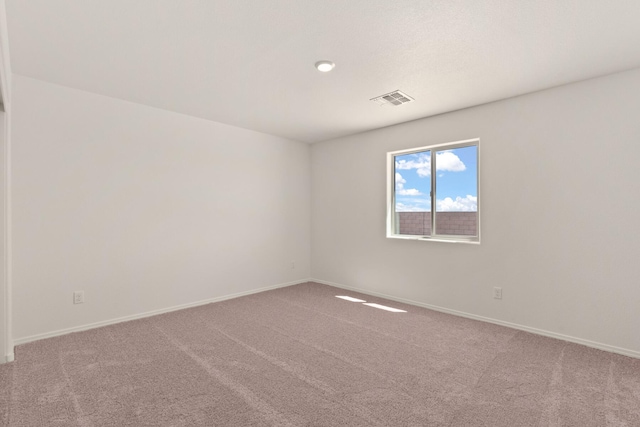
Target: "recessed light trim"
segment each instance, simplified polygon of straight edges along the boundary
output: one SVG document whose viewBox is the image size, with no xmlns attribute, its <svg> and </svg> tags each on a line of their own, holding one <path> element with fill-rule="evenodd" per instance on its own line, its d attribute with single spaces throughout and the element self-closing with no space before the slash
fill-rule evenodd
<svg viewBox="0 0 640 427">
<path fill-rule="evenodd" d="M 335 66 L 336 65 L 332 62 L 327 60 L 322 60 L 315 63 L 315 65 L 316 69 L 321 72 L 328 72 L 332 70 Z"/>
</svg>

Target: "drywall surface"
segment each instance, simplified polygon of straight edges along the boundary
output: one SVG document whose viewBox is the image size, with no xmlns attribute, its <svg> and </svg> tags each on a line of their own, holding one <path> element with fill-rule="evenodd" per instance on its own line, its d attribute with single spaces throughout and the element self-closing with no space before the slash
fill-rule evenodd
<svg viewBox="0 0 640 427">
<path fill-rule="evenodd" d="M 640 353 L 640 285 L 640 180 L 637 173 L 640 154 L 640 68 L 630 71 L 573 84 L 481 106 L 313 145 L 312 150 L 312 278 L 540 330 Z M 385 239 L 386 197 L 386 153 L 392 151 L 480 137 L 481 237 L 480 245 Z M 503 300 L 492 299 L 492 287 L 503 287 Z"/>
<path fill-rule="evenodd" d="M 10 141 L 9 136 L 10 132 L 11 90 L 11 70 L 6 19 L 5 0 L 0 0 L 0 100 L 3 106 L 0 116 L 0 198 L 2 206 L 0 217 L 0 228 L 2 235 L 0 242 L 0 330 L 0 363 L 13 360 L 13 344 L 11 330 L 11 300 L 10 277 L 10 214 L 9 206 L 10 192 L 9 184 L 10 164 Z"/>
<path fill-rule="evenodd" d="M 4 363 L 9 355 L 14 351 L 9 348 L 8 320 L 7 316 L 8 312 L 8 307 L 6 273 L 6 208 L 5 204 L 6 188 L 6 161 L 5 153 L 6 143 L 5 126 L 6 112 L 0 112 L 0 363 Z"/>
<path fill-rule="evenodd" d="M 14 335 L 16 343 L 62 330 L 277 285 L 305 280 L 310 273 L 310 147 L 306 144 L 46 83 L 19 75 L 13 75 L 13 153 L 13 279 Z M 72 292 L 84 290 L 85 304 L 73 305 Z"/>
</svg>

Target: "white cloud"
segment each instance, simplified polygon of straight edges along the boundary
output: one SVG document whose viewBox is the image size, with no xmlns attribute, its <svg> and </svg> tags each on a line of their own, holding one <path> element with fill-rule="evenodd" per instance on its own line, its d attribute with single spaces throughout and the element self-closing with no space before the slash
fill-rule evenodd
<svg viewBox="0 0 640 427">
<path fill-rule="evenodd" d="M 430 201 L 428 198 L 420 197 L 402 197 L 396 201 L 396 212 L 422 212 L 430 210 Z"/>
<path fill-rule="evenodd" d="M 430 175 L 431 162 L 430 161 L 430 155 L 423 153 L 411 155 L 415 159 L 409 160 L 405 160 L 403 159 L 396 161 L 396 169 L 403 170 L 409 170 L 416 169 L 419 176 L 422 177 L 426 177 Z"/>
<path fill-rule="evenodd" d="M 395 172 L 396 193 L 397 195 L 406 196 L 417 196 L 423 194 L 419 190 L 415 189 L 404 189 L 404 185 L 407 181 L 400 175 L 402 174 Z"/>
<path fill-rule="evenodd" d="M 396 212 L 417 212 L 424 211 L 426 210 L 422 207 L 416 205 L 406 204 L 400 202 L 396 202 Z"/>
<path fill-rule="evenodd" d="M 414 159 L 408 160 L 402 159 L 396 161 L 395 166 L 397 170 L 410 170 L 415 169 L 419 177 L 429 177 L 431 173 L 431 159 L 430 155 L 423 153 L 413 154 Z M 443 171 L 458 172 L 466 170 L 466 167 L 459 157 L 451 151 L 441 151 L 436 153 L 436 167 L 437 171 Z"/>
<path fill-rule="evenodd" d="M 418 168 L 416 172 L 417 172 L 418 176 L 422 178 L 427 177 L 429 177 L 431 172 L 430 167 L 430 166 L 427 168 Z"/>
<path fill-rule="evenodd" d="M 477 211 L 477 197 L 469 195 L 463 198 L 459 196 L 454 200 L 450 197 L 446 197 L 445 199 L 436 201 L 437 205 L 437 211 Z"/>
<path fill-rule="evenodd" d="M 415 196 L 422 195 L 422 194 L 419 190 L 415 189 L 399 189 L 401 190 L 397 190 L 397 194 L 403 196 Z"/>
<path fill-rule="evenodd" d="M 466 170 L 466 167 L 459 157 L 451 151 L 443 151 L 437 153 L 436 166 L 438 171 L 445 171 L 458 172 Z"/>
<path fill-rule="evenodd" d="M 430 167 L 430 156 L 426 154 L 421 153 L 412 155 L 415 159 L 409 160 L 402 159 L 396 161 L 396 169 L 404 170 L 408 170 L 421 168 Z"/>
</svg>

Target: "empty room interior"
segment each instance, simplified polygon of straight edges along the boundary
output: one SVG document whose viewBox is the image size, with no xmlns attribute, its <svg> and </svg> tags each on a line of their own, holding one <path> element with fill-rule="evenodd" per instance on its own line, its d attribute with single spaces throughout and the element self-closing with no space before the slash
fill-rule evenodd
<svg viewBox="0 0 640 427">
<path fill-rule="evenodd" d="M 640 109 L 640 3 L 636 0 L 445 1 L 175 0 L 0 0 L 0 39 L 2 239 L 0 271 L 0 426 L 640 426 Z"/>
</svg>

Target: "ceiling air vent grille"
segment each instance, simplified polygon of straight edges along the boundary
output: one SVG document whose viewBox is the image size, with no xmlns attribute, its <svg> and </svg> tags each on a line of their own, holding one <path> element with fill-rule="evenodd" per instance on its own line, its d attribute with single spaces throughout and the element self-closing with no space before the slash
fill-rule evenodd
<svg viewBox="0 0 640 427">
<path fill-rule="evenodd" d="M 370 99 L 382 106 L 387 105 L 398 106 L 410 102 L 415 101 L 410 96 L 398 90 Z"/>
</svg>

